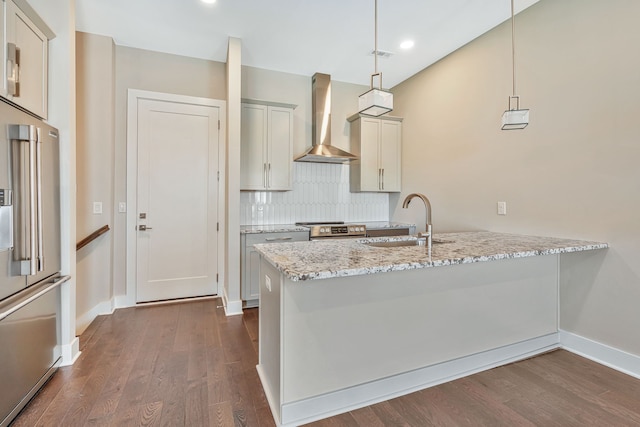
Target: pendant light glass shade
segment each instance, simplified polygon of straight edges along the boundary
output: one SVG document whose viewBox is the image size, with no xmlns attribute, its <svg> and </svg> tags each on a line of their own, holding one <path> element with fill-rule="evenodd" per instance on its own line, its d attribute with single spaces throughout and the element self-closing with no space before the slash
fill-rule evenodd
<svg viewBox="0 0 640 427">
<path fill-rule="evenodd" d="M 529 109 L 519 109 L 519 97 L 515 96 L 516 97 L 509 97 L 509 109 L 504 112 L 502 118 L 502 130 L 513 130 L 524 129 L 528 125 L 529 121 Z"/>
<path fill-rule="evenodd" d="M 360 114 L 372 116 L 380 116 L 393 110 L 393 93 L 377 88 L 373 88 L 359 96 L 359 110 Z"/>
<path fill-rule="evenodd" d="M 382 73 L 378 71 L 377 63 L 378 57 L 377 30 L 377 0 L 375 0 L 374 27 L 374 72 L 371 76 L 370 81 L 370 90 L 359 96 L 359 113 L 365 115 L 378 117 L 393 110 L 393 94 L 382 89 Z M 379 87 L 374 89 L 374 78 L 379 77 Z"/>
</svg>

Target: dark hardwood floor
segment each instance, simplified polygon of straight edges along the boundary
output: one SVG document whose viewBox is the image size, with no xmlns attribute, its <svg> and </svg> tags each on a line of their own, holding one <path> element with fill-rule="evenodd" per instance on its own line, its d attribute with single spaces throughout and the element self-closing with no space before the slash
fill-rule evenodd
<svg viewBox="0 0 640 427">
<path fill-rule="evenodd" d="M 243 316 L 225 317 L 223 310 L 217 309 L 218 299 L 188 302 L 117 310 L 112 316 L 99 316 L 80 337 L 82 355 L 73 366 L 60 368 L 57 372 L 14 422 L 13 427 L 24 426 L 275 426 L 255 368 L 257 363 L 258 309 L 247 310 Z M 331 426 L 640 426 L 640 381 L 565 351 L 559 350 L 536 357 L 313 423 L 308 425 L 319 427 Z"/>
</svg>

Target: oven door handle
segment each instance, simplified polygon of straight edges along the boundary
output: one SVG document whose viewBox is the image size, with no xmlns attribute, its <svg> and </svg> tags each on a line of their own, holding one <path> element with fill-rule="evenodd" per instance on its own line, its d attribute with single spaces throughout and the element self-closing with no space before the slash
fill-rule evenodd
<svg viewBox="0 0 640 427">
<path fill-rule="evenodd" d="M 281 241 L 285 241 L 292 240 L 292 237 L 290 236 L 286 237 L 268 238 L 267 238 L 264 240 L 268 242 Z"/>
</svg>

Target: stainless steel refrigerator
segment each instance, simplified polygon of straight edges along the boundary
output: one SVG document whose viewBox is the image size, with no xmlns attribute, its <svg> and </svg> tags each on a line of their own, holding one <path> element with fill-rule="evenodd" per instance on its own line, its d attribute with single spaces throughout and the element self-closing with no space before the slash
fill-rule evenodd
<svg viewBox="0 0 640 427">
<path fill-rule="evenodd" d="M 30 399 L 55 371 L 61 359 L 60 334 L 60 285 L 69 278 L 61 275 L 59 154 L 58 130 L 7 102 L 0 100 L 0 426 L 8 425 Z"/>
</svg>

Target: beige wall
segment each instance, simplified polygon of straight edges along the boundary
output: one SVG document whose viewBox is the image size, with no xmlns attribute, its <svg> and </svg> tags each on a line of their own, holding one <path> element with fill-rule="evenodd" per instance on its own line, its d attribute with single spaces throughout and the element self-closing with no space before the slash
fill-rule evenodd
<svg viewBox="0 0 640 427">
<path fill-rule="evenodd" d="M 111 38 L 83 33 L 76 33 L 77 116 L 76 174 L 81 178 L 77 181 L 76 232 L 79 241 L 104 225 L 113 226 L 113 217 L 118 213 L 113 201 L 114 147 L 114 51 L 115 47 Z M 76 310 L 78 318 L 78 332 L 82 331 L 93 318 L 91 311 L 98 303 L 110 303 L 113 297 L 112 280 L 112 239 L 110 233 L 97 239 L 77 252 L 76 277 Z M 102 202 L 103 214 L 93 214 L 92 202 Z M 111 307 L 102 307 L 100 311 L 104 311 Z"/>
<path fill-rule="evenodd" d="M 396 104 L 395 115 L 404 116 L 403 167 L 403 193 L 390 198 L 393 219 L 422 223 L 422 210 L 403 211 L 399 205 L 408 192 L 423 192 L 432 199 L 434 231 L 445 231 L 481 229 L 606 241 L 612 245 L 605 255 L 593 257 L 592 273 L 596 280 L 585 280 L 584 286 L 562 290 L 561 329 L 640 355 L 637 327 L 640 323 L 640 222 L 637 218 L 640 211 L 640 129 L 636 123 L 640 112 L 640 57 L 637 53 L 640 42 L 640 29 L 636 22 L 640 12 L 640 2 L 628 0 L 542 0 L 516 17 L 518 90 L 523 108 L 531 108 L 531 124 L 523 131 L 500 131 L 500 119 L 511 91 L 510 27 L 507 22 L 394 88 Z M 496 201 L 507 201 L 507 216 L 496 215 Z"/>
</svg>

